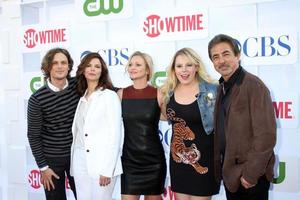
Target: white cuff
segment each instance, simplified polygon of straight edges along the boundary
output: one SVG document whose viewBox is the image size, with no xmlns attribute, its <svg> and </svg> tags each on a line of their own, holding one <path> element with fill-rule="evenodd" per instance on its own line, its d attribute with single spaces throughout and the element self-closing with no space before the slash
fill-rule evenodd
<svg viewBox="0 0 300 200">
<path fill-rule="evenodd" d="M 44 171 L 48 169 L 50 167 L 47 165 L 45 166 L 41 168 L 40 167 L 40 171 Z"/>
</svg>

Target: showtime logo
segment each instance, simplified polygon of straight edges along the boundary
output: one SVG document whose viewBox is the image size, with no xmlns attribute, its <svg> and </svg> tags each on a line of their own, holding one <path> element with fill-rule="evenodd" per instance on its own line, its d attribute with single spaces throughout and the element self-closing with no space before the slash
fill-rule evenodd
<svg viewBox="0 0 300 200">
<path fill-rule="evenodd" d="M 184 12 L 178 9 L 168 15 L 164 13 L 160 14 L 153 14 L 153 12 L 149 14 L 144 17 L 142 24 L 143 37 L 154 39 L 169 40 L 187 39 L 191 39 L 202 38 L 207 37 L 208 33 L 208 29 L 207 25 L 208 23 L 207 15 L 205 11 L 202 12 L 198 11 L 194 12 L 188 11 L 190 12 Z"/>
<path fill-rule="evenodd" d="M 31 170 L 28 176 L 28 181 L 30 185 L 30 187 L 31 187 L 36 190 L 41 188 L 42 186 L 41 179 L 41 175 L 39 170 L 35 169 Z M 67 177 L 66 177 L 65 181 L 66 189 L 70 189 L 69 181 Z"/>
<path fill-rule="evenodd" d="M 38 44 L 46 44 L 55 43 L 66 42 L 66 29 L 64 28 L 60 29 L 56 29 L 40 31 L 37 31 L 33 29 L 29 29 L 26 31 L 25 32 L 23 41 L 26 47 L 29 48 L 33 48 Z"/>
<path fill-rule="evenodd" d="M 170 186 L 166 186 L 168 187 L 165 187 L 164 192 L 161 196 L 162 198 L 162 200 L 168 200 L 166 199 L 171 200 L 175 200 L 175 196 L 173 191 L 172 191 Z"/>
<path fill-rule="evenodd" d="M 41 186 L 41 184 L 40 177 L 41 179 L 40 172 L 39 170 L 32 170 L 28 176 L 28 181 L 31 187 L 35 189 L 39 189 Z"/>
<path fill-rule="evenodd" d="M 298 114 L 299 116 L 298 98 L 298 94 L 294 93 L 282 93 L 278 94 L 275 94 L 275 99 L 273 99 L 274 114 L 275 114 L 277 126 L 279 128 L 296 128 L 298 125 L 299 121 Z"/>
<path fill-rule="evenodd" d="M 54 24 L 56 25 L 42 26 L 39 25 L 27 27 L 29 26 L 24 27 L 22 31 L 20 33 L 20 41 L 22 41 L 22 50 L 25 52 L 41 51 L 46 50 L 59 46 L 64 47 L 66 48 L 69 44 L 70 31 L 69 30 L 68 25 L 64 24 Z"/>
<path fill-rule="evenodd" d="M 175 32 L 195 31 L 199 31 L 204 29 L 203 24 L 202 17 L 203 19 L 203 14 L 195 14 L 197 15 L 178 16 L 170 17 L 166 17 L 162 20 L 161 17 L 157 15 L 151 15 L 147 17 L 145 23 L 144 21 L 144 26 L 143 30 L 146 34 L 147 36 L 152 38 L 154 37 L 158 37 L 161 33 L 162 32 L 168 32 L 166 33 Z"/>
<path fill-rule="evenodd" d="M 292 113 L 292 101 L 287 101 L 285 102 L 281 101 L 279 102 L 273 102 L 274 110 L 275 110 L 275 114 L 276 118 L 283 119 L 291 119 L 293 118 Z"/>
</svg>

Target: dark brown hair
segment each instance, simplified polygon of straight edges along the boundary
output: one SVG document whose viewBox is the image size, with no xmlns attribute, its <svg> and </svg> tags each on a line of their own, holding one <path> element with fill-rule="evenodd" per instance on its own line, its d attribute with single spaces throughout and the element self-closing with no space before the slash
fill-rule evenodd
<svg viewBox="0 0 300 200">
<path fill-rule="evenodd" d="M 227 35 L 223 34 L 218 34 L 220 35 L 216 35 L 209 43 L 208 46 L 208 50 L 209 58 L 212 59 L 211 56 L 211 52 L 210 52 L 213 47 L 218 44 L 224 42 L 230 45 L 233 51 L 235 56 L 239 55 L 240 53 L 240 48 L 237 41 L 233 38 Z"/>
<path fill-rule="evenodd" d="M 70 78 L 70 72 L 72 71 L 73 65 L 73 60 L 70 55 L 70 54 L 66 49 L 60 48 L 52 48 L 54 49 L 50 49 L 43 58 L 42 61 L 41 65 L 41 69 L 43 73 L 44 77 L 44 79 L 50 78 L 50 72 L 52 68 L 52 64 L 54 57 L 57 53 L 61 53 L 65 55 L 67 57 L 68 61 L 68 65 L 69 69 L 68 71 L 67 78 Z"/>
<path fill-rule="evenodd" d="M 83 57 L 80 64 L 79 65 L 76 73 L 77 85 L 77 91 L 81 97 L 82 96 L 83 96 L 87 87 L 87 81 L 84 75 L 85 68 L 87 67 L 91 60 L 95 58 L 99 59 L 99 60 L 101 64 L 101 73 L 97 87 L 95 89 L 102 87 L 102 90 L 107 89 L 113 89 L 113 87 L 109 74 L 107 66 L 105 62 L 101 56 L 98 54 L 100 53 L 92 52 Z"/>
</svg>

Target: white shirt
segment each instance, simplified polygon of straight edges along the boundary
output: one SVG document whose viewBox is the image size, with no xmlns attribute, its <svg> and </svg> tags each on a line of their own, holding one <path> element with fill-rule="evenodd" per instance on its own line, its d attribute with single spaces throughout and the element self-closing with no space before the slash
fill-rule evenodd
<svg viewBox="0 0 300 200">
<path fill-rule="evenodd" d="M 84 128 L 85 121 L 88 110 L 93 99 L 94 93 L 94 91 L 90 96 L 88 100 L 86 99 L 85 95 L 79 99 L 80 103 L 80 104 L 78 108 L 78 115 L 75 122 L 75 130 L 76 130 L 74 135 L 75 137 L 74 148 L 85 150 L 84 137 L 85 137 Z"/>
<path fill-rule="evenodd" d="M 47 80 L 47 84 L 52 91 L 57 92 L 61 91 L 61 89 L 55 86 L 51 83 L 49 77 Z M 67 79 L 66 78 L 66 83 L 63 88 L 62 90 L 68 87 L 69 84 Z"/>
</svg>

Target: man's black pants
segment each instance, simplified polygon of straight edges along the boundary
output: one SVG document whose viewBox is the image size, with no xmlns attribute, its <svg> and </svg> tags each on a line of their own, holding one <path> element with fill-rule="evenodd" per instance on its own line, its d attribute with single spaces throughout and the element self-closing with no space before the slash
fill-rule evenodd
<svg viewBox="0 0 300 200">
<path fill-rule="evenodd" d="M 51 191 L 45 190 L 46 198 L 48 200 L 67 200 L 66 195 L 66 188 L 65 184 L 66 180 L 65 180 L 67 175 L 68 178 L 70 187 L 76 199 L 76 191 L 75 187 L 74 178 L 70 176 L 70 157 L 65 157 L 51 158 L 47 157 L 47 163 L 52 170 L 60 177 L 60 179 L 52 178 L 55 187 L 54 191 L 53 188 Z"/>
<path fill-rule="evenodd" d="M 266 176 L 263 176 L 259 178 L 258 182 L 254 187 L 247 189 L 245 189 L 240 183 L 240 185 L 237 192 L 233 193 L 229 191 L 228 190 L 225 185 L 225 187 L 227 200 L 268 200 L 268 194 L 270 186 L 270 182 L 267 180 Z"/>
</svg>

